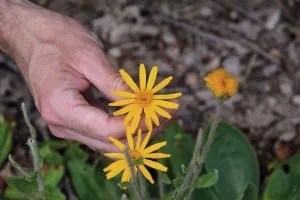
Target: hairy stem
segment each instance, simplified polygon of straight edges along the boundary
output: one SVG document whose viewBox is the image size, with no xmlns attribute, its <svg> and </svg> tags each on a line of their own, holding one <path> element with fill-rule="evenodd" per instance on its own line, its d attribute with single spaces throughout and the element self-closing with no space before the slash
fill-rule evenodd
<svg viewBox="0 0 300 200">
<path fill-rule="evenodd" d="M 181 199 L 181 198 L 184 193 L 188 188 L 192 178 L 193 174 L 197 161 L 197 157 L 199 156 L 199 152 L 201 148 L 202 137 L 203 137 L 202 131 L 204 131 L 200 127 L 197 135 L 196 144 L 194 150 L 193 156 L 191 160 L 188 168 L 188 172 L 187 172 L 183 182 L 178 193 L 175 198 L 177 200 Z"/>
<path fill-rule="evenodd" d="M 138 172 L 138 177 L 141 188 L 141 195 L 143 199 L 146 199 L 146 187 L 145 180 L 141 172 L 139 170 Z"/>
<path fill-rule="evenodd" d="M 190 184 L 191 188 L 187 196 L 187 199 L 190 199 L 193 191 L 195 189 L 194 185 L 198 178 L 202 170 L 204 162 L 205 162 L 207 155 L 207 154 L 209 151 L 213 142 L 214 137 L 216 130 L 217 127 L 221 117 L 221 107 L 222 105 L 220 101 L 217 101 L 216 106 L 216 113 L 215 118 L 212 123 L 211 126 L 207 141 L 201 154 L 201 158 L 199 162 L 197 163 L 197 167 L 195 171 L 193 172 L 193 176 L 192 180 Z"/>
<path fill-rule="evenodd" d="M 159 188 L 159 192 L 160 200 L 163 200 L 164 198 L 164 184 L 161 179 L 162 174 L 163 173 L 159 171 L 158 174 L 158 178 L 159 178 L 158 182 Z"/>
<path fill-rule="evenodd" d="M 28 170 L 24 168 L 13 159 L 11 155 L 9 155 L 9 161 L 12 163 L 13 167 L 14 167 L 20 171 L 24 176 L 28 177 L 32 176 L 30 174 L 30 172 L 28 172 Z"/>
<path fill-rule="evenodd" d="M 22 103 L 22 109 L 25 121 L 30 130 L 31 134 L 31 138 L 28 140 L 28 144 L 32 153 L 34 170 L 37 172 L 37 176 L 38 188 L 39 196 L 43 196 L 42 195 L 44 191 L 44 183 L 40 166 L 40 160 L 39 153 L 36 140 L 36 131 L 34 127 L 32 125 L 29 119 L 27 112 L 26 107 L 24 103 Z"/>
<path fill-rule="evenodd" d="M 138 183 L 137 183 L 135 174 L 134 167 L 133 163 L 132 163 L 129 155 L 129 151 L 128 148 L 125 148 L 124 151 L 125 157 L 130 169 L 131 181 L 132 185 L 136 195 L 136 198 L 139 200 L 143 200 L 143 199 L 138 188 Z"/>
</svg>

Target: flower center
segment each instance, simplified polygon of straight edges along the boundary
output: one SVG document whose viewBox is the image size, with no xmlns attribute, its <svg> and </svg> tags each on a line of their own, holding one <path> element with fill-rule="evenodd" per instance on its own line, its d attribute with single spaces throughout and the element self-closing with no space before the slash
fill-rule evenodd
<svg viewBox="0 0 300 200">
<path fill-rule="evenodd" d="M 134 165 L 138 165 L 143 164 L 143 159 L 145 158 L 143 158 L 141 153 L 139 151 L 133 150 L 129 152 L 129 154 L 131 161 Z"/>
<path fill-rule="evenodd" d="M 152 103 L 153 97 L 153 93 L 152 95 L 151 91 L 147 90 L 142 90 L 144 91 L 139 91 L 136 95 L 135 99 L 138 104 L 142 107 L 144 108 L 145 107 Z"/>
</svg>

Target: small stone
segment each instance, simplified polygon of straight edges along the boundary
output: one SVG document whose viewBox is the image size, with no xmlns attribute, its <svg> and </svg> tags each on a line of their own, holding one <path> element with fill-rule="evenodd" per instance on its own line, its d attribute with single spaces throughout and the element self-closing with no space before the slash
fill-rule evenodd
<svg viewBox="0 0 300 200">
<path fill-rule="evenodd" d="M 162 36 L 162 40 L 167 44 L 172 44 L 176 42 L 176 38 L 175 38 L 174 34 L 168 31 L 164 32 L 163 32 Z"/>
<path fill-rule="evenodd" d="M 211 101 L 213 99 L 213 95 L 211 91 L 209 90 L 200 90 L 196 92 L 196 95 L 198 99 L 205 101 Z"/>
<path fill-rule="evenodd" d="M 277 103 L 277 99 L 271 96 L 267 99 L 267 101 L 270 107 L 272 107 L 276 105 Z"/>
<path fill-rule="evenodd" d="M 289 142 L 295 138 L 296 136 L 296 132 L 291 130 L 291 131 L 284 132 L 279 138 L 280 140 L 285 142 Z"/>
<path fill-rule="evenodd" d="M 224 68 L 231 74 L 235 76 L 239 76 L 241 68 L 240 67 L 240 61 L 239 57 L 235 56 L 231 56 L 227 58 L 226 58 L 223 63 Z"/>
<path fill-rule="evenodd" d="M 291 96 L 292 94 L 293 93 L 291 84 L 290 84 L 286 82 L 287 83 L 283 83 L 280 85 L 280 89 L 282 93 L 283 94 L 287 96 Z"/>
<path fill-rule="evenodd" d="M 195 72 L 190 72 L 186 74 L 185 79 L 185 85 L 186 85 L 194 89 L 199 87 L 200 85 L 200 80 L 199 75 Z"/>
<path fill-rule="evenodd" d="M 113 57 L 116 58 L 118 58 L 122 56 L 122 52 L 120 48 L 114 47 L 116 48 L 113 48 L 109 49 L 108 54 Z"/>
<path fill-rule="evenodd" d="M 211 17 L 213 13 L 213 11 L 210 7 L 206 6 L 203 6 L 201 7 L 199 13 L 200 11 L 200 15 L 202 15 L 204 17 Z"/>
<path fill-rule="evenodd" d="M 264 76 L 268 77 L 274 75 L 278 70 L 278 66 L 275 64 L 273 64 L 268 66 L 267 65 L 264 69 L 263 67 L 263 72 Z"/>
<path fill-rule="evenodd" d="M 300 95 L 295 95 L 293 98 L 293 103 L 296 105 L 300 106 Z"/>
<path fill-rule="evenodd" d="M 175 47 L 171 46 L 173 47 L 168 47 L 166 50 L 166 55 L 167 53 L 168 57 L 174 60 L 177 60 L 179 56 L 180 50 L 179 48 Z"/>
</svg>

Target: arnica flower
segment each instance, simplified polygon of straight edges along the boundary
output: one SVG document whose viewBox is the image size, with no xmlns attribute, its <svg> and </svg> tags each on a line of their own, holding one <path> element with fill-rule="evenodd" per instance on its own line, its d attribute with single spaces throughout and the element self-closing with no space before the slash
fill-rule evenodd
<svg viewBox="0 0 300 200">
<path fill-rule="evenodd" d="M 131 121 L 131 125 L 130 125 L 132 133 L 134 133 L 140 123 L 140 119 L 143 111 L 145 115 L 145 120 L 148 130 L 152 130 L 152 120 L 158 127 L 160 123 L 158 118 L 157 113 L 162 116 L 169 119 L 171 118 L 171 115 L 162 108 L 173 109 L 178 109 L 178 104 L 164 100 L 176 99 L 175 98 L 181 97 L 182 93 L 164 94 L 154 94 L 169 84 L 173 77 L 171 76 L 163 80 L 155 86 L 154 85 L 157 75 L 158 67 L 154 66 L 151 71 L 147 82 L 146 78 L 146 69 L 144 64 L 140 64 L 139 71 L 139 83 L 140 87 L 137 86 L 128 73 L 126 73 L 122 68 L 119 72 L 124 80 L 133 91 L 135 93 L 127 92 L 123 91 L 113 90 L 112 94 L 126 98 L 109 104 L 109 106 L 126 106 L 113 113 L 114 117 L 115 116 L 126 114 L 124 121 L 124 127 Z"/>
<path fill-rule="evenodd" d="M 236 78 L 232 76 L 225 70 L 220 68 L 208 74 L 204 79 L 206 82 L 206 86 L 211 89 L 215 97 L 219 99 L 226 99 L 232 96 L 237 92 L 238 88 L 238 82 Z"/>
<path fill-rule="evenodd" d="M 166 141 L 154 144 L 146 148 L 152 132 L 150 130 L 143 141 L 141 141 L 141 130 L 138 131 L 137 139 L 135 146 L 132 135 L 128 127 L 126 134 L 129 148 L 129 156 L 133 165 L 134 165 L 134 170 L 136 174 L 139 169 L 143 175 L 148 180 L 149 180 L 153 185 L 154 181 L 151 175 L 145 166 L 148 166 L 152 168 L 166 172 L 168 168 L 159 163 L 150 159 L 155 159 L 166 158 L 170 157 L 170 154 L 158 153 L 152 153 L 155 151 L 166 145 Z M 119 159 L 111 164 L 102 171 L 107 172 L 106 177 L 107 179 L 111 179 L 123 171 L 123 176 L 122 174 L 121 182 L 129 182 L 131 177 L 129 165 L 126 160 L 125 153 L 106 153 L 105 156 L 112 158 Z M 125 148 L 124 144 L 118 140 L 112 137 L 109 137 L 109 140 L 115 144 L 120 150 L 124 152 Z"/>
</svg>

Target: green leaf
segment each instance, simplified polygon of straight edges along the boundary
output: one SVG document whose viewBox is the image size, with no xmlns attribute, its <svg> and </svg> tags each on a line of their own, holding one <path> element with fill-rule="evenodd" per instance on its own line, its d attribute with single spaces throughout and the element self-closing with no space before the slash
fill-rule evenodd
<svg viewBox="0 0 300 200">
<path fill-rule="evenodd" d="M 39 151 L 41 158 L 49 164 L 52 165 L 59 165 L 63 163 L 63 158 L 59 153 L 54 151 L 54 150 L 51 149 L 49 144 L 47 144 L 39 148 Z"/>
<path fill-rule="evenodd" d="M 2 165 L 7 158 L 10 151 L 11 151 L 12 143 L 12 134 L 10 130 L 10 126 L 5 120 L 3 116 L 4 115 L 0 115 L 0 169 Z"/>
<path fill-rule="evenodd" d="M 192 158 L 195 142 L 193 138 L 189 135 L 184 133 L 182 129 L 179 125 L 175 124 L 172 124 L 164 130 L 164 134 L 160 140 L 167 141 L 167 146 L 162 149 L 162 152 L 168 153 L 172 155 L 170 158 L 166 159 L 161 159 L 162 163 L 166 165 L 170 162 L 170 169 L 173 173 L 175 176 L 173 177 L 177 177 L 182 175 L 182 170 L 181 165 L 183 164 L 188 167 L 191 158 Z"/>
<path fill-rule="evenodd" d="M 158 172 L 161 173 L 159 177 L 160 177 L 161 181 L 166 184 L 172 184 L 172 182 L 168 175 L 166 173 Z"/>
<path fill-rule="evenodd" d="M 299 200 L 300 198 L 300 189 L 299 191 L 300 185 L 300 152 L 299 152 L 289 159 L 279 168 L 274 171 L 271 175 L 266 185 L 263 196 L 263 200 Z"/>
<path fill-rule="evenodd" d="M 38 188 L 36 180 L 29 182 L 24 179 L 24 178 L 15 177 L 11 177 L 6 180 L 6 181 L 10 187 L 14 188 L 15 189 L 19 192 L 23 194 L 25 194 L 33 196 L 37 193 L 37 188 Z"/>
<path fill-rule="evenodd" d="M 233 200 L 238 198 L 242 192 L 244 192 L 247 185 L 251 183 L 257 188 L 259 188 L 259 169 L 257 160 L 253 149 L 247 138 L 245 136 L 241 131 L 231 124 L 224 122 L 220 122 L 217 128 L 214 140 L 205 162 L 205 167 L 206 171 L 211 171 L 216 168 L 219 172 L 219 179 L 217 183 L 213 186 L 213 190 L 216 195 L 219 199 L 226 200 Z M 211 127 L 206 127 L 204 134 L 205 142 Z M 258 195 L 258 191 L 256 191 L 256 196 Z"/>
<path fill-rule="evenodd" d="M 252 183 L 248 183 L 250 184 L 246 185 L 244 190 L 239 196 L 237 199 L 238 200 L 254 200 L 258 199 L 257 193 L 258 193 L 256 186 Z"/>
<path fill-rule="evenodd" d="M 87 161 L 88 157 L 89 159 L 89 154 L 81 149 L 79 143 L 75 143 L 71 145 L 70 146 L 67 150 L 65 154 L 66 161 L 67 160 L 74 160 L 74 159 L 78 160 Z"/>
<path fill-rule="evenodd" d="M 64 194 L 62 193 L 61 192 L 58 188 L 53 188 L 46 192 L 47 194 L 45 196 L 45 200 L 66 200 L 66 198 Z"/>
<path fill-rule="evenodd" d="M 81 200 L 93 200 L 97 199 L 106 200 L 110 200 L 104 191 L 104 188 L 100 188 L 95 180 L 95 179 L 92 166 L 89 165 L 85 163 L 86 162 L 82 160 L 78 160 L 74 159 L 76 160 L 70 160 L 67 162 L 67 166 L 69 170 L 74 188 L 77 194 Z M 103 179 L 106 177 L 96 177 L 99 178 Z"/>
<path fill-rule="evenodd" d="M 181 186 L 184 180 L 184 177 L 180 176 L 181 177 L 177 177 L 177 178 L 173 180 L 173 185 L 174 185 L 176 189 L 180 189 Z"/>
<path fill-rule="evenodd" d="M 65 171 L 65 167 L 63 165 L 59 165 L 57 166 L 50 166 L 50 167 L 46 173 L 44 175 L 44 181 L 45 185 L 51 188 L 53 188 L 57 187 L 60 182 L 63 178 Z"/>
<path fill-rule="evenodd" d="M 181 167 L 181 169 L 184 174 L 187 173 L 188 169 L 186 166 L 187 165 L 182 164 Z"/>
<path fill-rule="evenodd" d="M 131 182 L 125 181 L 126 182 L 122 182 L 118 183 L 118 186 L 121 188 L 119 189 L 127 188 L 132 186 Z"/>
<path fill-rule="evenodd" d="M 218 170 L 214 169 L 213 172 L 210 172 L 206 174 L 199 177 L 196 182 L 195 187 L 200 188 L 205 188 L 213 186 L 218 180 L 219 176 L 218 178 Z"/>
<path fill-rule="evenodd" d="M 21 193 L 14 188 L 10 187 L 7 187 L 4 192 L 4 197 L 10 200 L 24 200 L 24 198 Z M 0 199 L 1 200 L 1 197 Z"/>
</svg>

